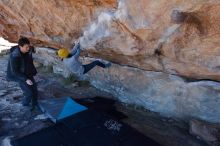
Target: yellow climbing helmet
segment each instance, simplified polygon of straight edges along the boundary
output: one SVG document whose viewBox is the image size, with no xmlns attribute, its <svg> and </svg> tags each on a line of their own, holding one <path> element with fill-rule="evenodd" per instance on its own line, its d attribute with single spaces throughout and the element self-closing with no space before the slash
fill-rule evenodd
<svg viewBox="0 0 220 146">
<path fill-rule="evenodd" d="M 67 58 L 69 54 L 70 54 L 68 49 L 62 48 L 63 49 L 59 49 L 58 54 L 59 57 L 63 59 L 63 58 Z"/>
</svg>

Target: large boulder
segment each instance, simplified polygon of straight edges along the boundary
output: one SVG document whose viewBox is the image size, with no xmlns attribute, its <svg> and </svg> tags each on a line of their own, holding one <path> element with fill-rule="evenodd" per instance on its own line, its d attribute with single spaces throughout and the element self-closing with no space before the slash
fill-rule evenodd
<svg viewBox="0 0 220 146">
<path fill-rule="evenodd" d="M 182 1 L 178 0 L 138 0 L 79 0 L 75 1 L 71 0 L 43 0 L 39 1 L 35 0 L 0 0 L 0 35 L 6 39 L 15 42 L 21 36 L 25 36 L 31 39 L 32 43 L 39 46 L 50 47 L 57 49 L 61 47 L 70 47 L 75 40 L 79 39 L 83 47 L 83 55 L 95 58 L 100 58 L 111 61 L 115 63 L 112 67 L 106 70 L 96 68 L 90 72 L 85 76 L 97 87 L 112 93 L 122 101 L 141 105 L 151 110 L 162 113 L 169 116 L 175 116 L 187 119 L 194 117 L 214 122 L 220 123 L 220 112 L 219 108 L 220 98 L 220 87 L 219 83 L 220 79 L 220 4 L 220 0 L 186 0 Z M 50 55 L 41 54 L 41 59 L 46 65 L 49 61 L 54 62 L 53 68 L 55 72 L 64 72 L 65 75 L 69 74 L 63 68 L 61 63 L 55 61 L 56 57 L 48 52 Z"/>
<path fill-rule="evenodd" d="M 220 51 L 219 47 L 220 43 L 220 31 L 219 27 L 220 19 L 220 4 L 219 0 L 211 0 L 207 1 L 195 0 L 194 1 L 188 0 L 183 1 L 175 0 L 170 1 L 164 0 L 157 1 L 147 0 L 112 0 L 80 0 L 76 1 L 68 0 L 63 1 L 53 0 L 46 1 L 26 0 L 2 0 L 0 3 L 0 35 L 9 40 L 15 42 L 21 35 L 29 37 L 35 45 L 46 46 L 57 48 L 62 47 L 70 47 L 75 40 L 81 37 L 81 41 L 88 55 L 94 57 L 100 57 L 121 64 L 136 67 L 145 70 L 159 71 L 197 79 L 208 79 L 220 81 Z"/>
</svg>

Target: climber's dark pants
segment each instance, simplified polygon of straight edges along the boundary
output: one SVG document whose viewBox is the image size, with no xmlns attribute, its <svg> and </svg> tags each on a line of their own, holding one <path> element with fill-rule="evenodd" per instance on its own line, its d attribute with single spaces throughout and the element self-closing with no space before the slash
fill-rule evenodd
<svg viewBox="0 0 220 146">
<path fill-rule="evenodd" d="M 95 66 L 99 66 L 103 68 L 105 68 L 105 64 L 97 60 L 89 64 L 85 65 L 83 65 L 84 69 L 83 75 L 84 74 L 85 74 L 95 67 Z"/>
</svg>

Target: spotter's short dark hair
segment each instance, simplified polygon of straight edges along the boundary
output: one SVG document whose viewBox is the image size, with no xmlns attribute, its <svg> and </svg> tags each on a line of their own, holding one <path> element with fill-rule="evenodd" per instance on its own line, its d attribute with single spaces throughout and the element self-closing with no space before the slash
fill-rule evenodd
<svg viewBox="0 0 220 146">
<path fill-rule="evenodd" d="M 25 44 L 30 45 L 30 43 L 29 39 L 25 37 L 21 37 L 18 41 L 18 45 L 22 47 L 25 45 Z"/>
</svg>

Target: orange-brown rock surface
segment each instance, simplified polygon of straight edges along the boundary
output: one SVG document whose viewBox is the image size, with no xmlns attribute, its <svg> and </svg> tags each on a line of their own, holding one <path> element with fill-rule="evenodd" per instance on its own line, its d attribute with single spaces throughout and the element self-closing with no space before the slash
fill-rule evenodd
<svg viewBox="0 0 220 146">
<path fill-rule="evenodd" d="M 117 4 L 115 0 L 66 0 L 62 1 L 56 0 L 22 0 L 18 1 L 10 0 L 0 0 L 0 33 L 4 38 L 9 40 L 15 43 L 20 36 L 24 36 L 28 37 L 36 44 L 43 46 L 55 47 L 66 46 L 70 46 L 71 43 L 78 38 L 83 31 L 83 28 L 96 18 L 96 11 L 116 7 Z"/>
<path fill-rule="evenodd" d="M 100 57 L 117 63 L 131 66 L 146 70 L 160 71 L 198 79 L 208 79 L 220 81 L 220 0 L 161 0 L 157 1 L 151 0 L 83 0 L 21 0 L 17 1 L 13 0 L 0 0 L 0 33 L 4 38 L 14 42 L 18 39 L 20 35 L 29 37 L 35 45 L 54 47 L 70 47 L 73 42 L 80 37 L 86 53 L 90 56 L 95 57 Z"/>
</svg>

